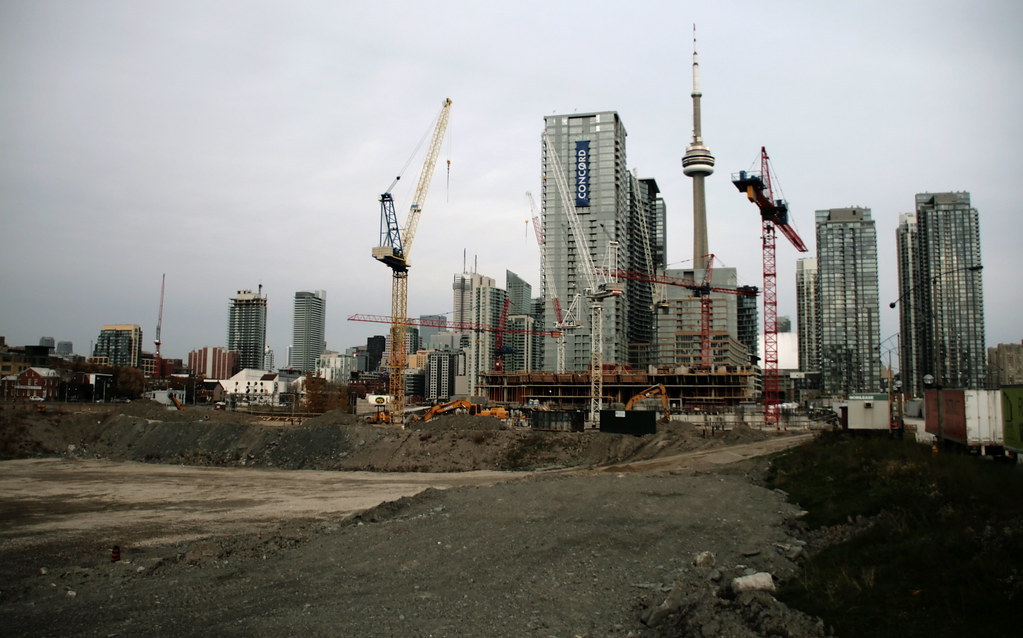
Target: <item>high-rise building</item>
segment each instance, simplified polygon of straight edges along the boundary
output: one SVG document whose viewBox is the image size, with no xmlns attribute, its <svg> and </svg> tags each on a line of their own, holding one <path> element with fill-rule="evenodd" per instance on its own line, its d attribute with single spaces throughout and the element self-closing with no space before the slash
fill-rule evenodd
<svg viewBox="0 0 1023 638">
<path fill-rule="evenodd" d="M 706 257 L 709 253 L 706 216 L 705 178 L 713 173 L 715 160 L 708 147 L 704 145 L 702 136 L 701 109 L 702 94 L 699 83 L 699 66 L 695 43 L 695 26 L 694 29 L 693 76 L 693 88 L 691 96 L 693 101 L 693 136 L 682 160 L 684 174 L 693 179 L 694 245 L 693 257 L 695 269 L 702 270 L 706 268 Z"/>
<path fill-rule="evenodd" d="M 745 347 L 748 357 L 745 365 L 755 366 L 759 357 L 759 334 L 758 289 L 754 286 L 742 286 L 738 288 L 745 294 L 736 295 L 737 313 L 737 341 Z"/>
<path fill-rule="evenodd" d="M 626 253 L 630 258 L 630 262 L 623 265 L 629 270 L 640 273 L 663 274 L 666 267 L 666 252 L 664 242 L 664 232 L 666 208 L 655 179 L 635 179 L 630 181 L 633 190 L 630 220 L 630 244 Z M 661 300 L 654 297 L 657 288 L 645 279 L 629 279 L 624 282 L 628 317 L 628 363 L 640 367 L 658 363 L 652 359 L 652 343 L 655 337 L 654 305 Z"/>
<path fill-rule="evenodd" d="M 296 291 L 294 299 L 293 336 L 287 364 L 309 374 L 315 371 L 316 360 L 327 348 L 324 340 L 326 305 L 326 292 L 321 290 Z"/>
<path fill-rule="evenodd" d="M 474 324 L 497 327 L 507 298 L 507 292 L 496 287 L 493 278 L 476 275 L 473 280 L 473 287 L 471 293 L 471 306 L 469 322 Z M 467 350 L 466 364 L 468 381 L 468 392 L 470 396 L 475 396 L 477 392 L 478 373 L 495 369 L 495 361 L 496 331 L 488 330 L 473 334 Z"/>
<path fill-rule="evenodd" d="M 1002 386 L 1023 384 L 1023 343 L 1011 343 L 1009 344 L 1001 344 L 988 348 L 988 388 L 998 388 Z"/>
<path fill-rule="evenodd" d="M 926 380 L 944 387 L 976 389 L 985 388 L 987 375 L 984 313 L 978 211 L 972 207 L 969 192 L 917 193 L 915 215 L 901 215 L 897 238 L 899 265 L 899 292 L 901 347 L 901 370 L 905 392 L 919 395 L 923 392 Z"/>
<path fill-rule="evenodd" d="M 506 288 L 509 302 L 508 315 L 526 315 L 530 314 L 532 300 L 531 296 L 532 290 L 531 285 L 515 273 L 506 269 Z"/>
<path fill-rule="evenodd" d="M 468 323 L 471 319 L 472 290 L 475 282 L 484 276 L 474 273 L 463 272 L 454 275 L 452 287 L 453 291 L 453 313 L 452 318 L 455 323 Z"/>
<path fill-rule="evenodd" d="M 243 369 L 264 369 L 265 362 L 267 302 L 267 297 L 262 294 L 262 285 L 260 285 L 258 292 L 254 293 L 250 290 L 239 290 L 236 296 L 230 300 L 227 340 L 227 350 L 239 352 L 240 364 Z"/>
<path fill-rule="evenodd" d="M 816 258 L 803 258 L 796 261 L 796 286 L 797 320 L 799 359 L 799 370 L 805 372 L 814 372 L 818 370 L 820 357 L 817 327 L 817 297 L 818 271 Z"/>
<path fill-rule="evenodd" d="M 421 315 L 419 319 L 433 325 L 423 325 L 419 326 L 419 336 L 422 347 L 427 348 L 432 348 L 431 343 L 435 335 L 446 329 L 447 317 L 444 315 Z"/>
<path fill-rule="evenodd" d="M 534 334 L 532 341 L 530 370 L 544 370 L 544 365 L 545 337 L 539 334 Z M 544 309 L 546 305 L 546 300 L 543 296 L 532 299 L 532 308 L 530 315 L 533 320 L 533 326 L 534 330 L 539 331 L 545 330 L 544 322 Z"/>
<path fill-rule="evenodd" d="M 508 302 L 508 310 L 505 322 L 506 333 L 502 336 L 505 353 L 503 359 L 503 370 L 508 371 L 533 371 L 533 349 L 537 340 L 530 332 L 535 329 L 535 320 L 532 315 L 533 307 L 532 290 L 531 285 L 512 271 L 506 271 L 506 285 Z"/>
<path fill-rule="evenodd" d="M 673 279 L 691 282 L 689 286 L 666 285 L 656 315 L 656 336 L 651 358 L 659 365 L 698 367 L 703 365 L 703 303 L 693 287 L 704 280 L 706 270 L 680 269 L 668 269 L 665 274 Z M 710 316 L 711 366 L 749 367 L 751 356 L 756 356 L 756 298 L 739 300 L 742 295 L 716 292 L 708 294 Z M 733 268 L 712 268 L 709 285 L 723 289 L 748 291 L 754 294 L 755 287 L 737 287 L 737 271 Z"/>
<path fill-rule="evenodd" d="M 879 290 L 876 228 L 869 209 L 857 207 L 816 210 L 816 229 L 818 274 L 817 331 L 820 347 L 821 390 L 830 395 L 846 395 L 857 392 L 877 392 L 881 387 L 880 354 Z"/>
<path fill-rule="evenodd" d="M 378 371 L 380 367 L 387 344 L 387 337 L 380 335 L 372 336 L 367 339 L 367 359 L 366 370 L 372 372 Z"/>
<path fill-rule="evenodd" d="M 450 400 L 455 394 L 455 378 L 465 371 L 459 371 L 459 363 L 462 359 L 462 354 L 458 352 L 446 351 L 429 352 L 427 357 L 426 376 L 425 399 L 433 402 Z"/>
<path fill-rule="evenodd" d="M 103 325 L 95 345 L 92 357 L 93 361 L 115 366 L 140 368 L 142 356 L 142 330 L 139 325 L 131 324 Z"/>
<path fill-rule="evenodd" d="M 629 267 L 634 257 L 630 252 L 630 233 L 632 229 L 631 178 L 626 165 L 626 130 L 617 112 L 601 112 L 546 116 L 544 133 L 551 145 L 543 144 L 543 223 L 546 252 L 546 279 L 553 281 L 563 308 L 568 308 L 576 295 L 582 295 L 575 318 L 582 324 L 581 328 L 566 333 L 566 370 L 585 370 L 590 366 L 593 341 L 590 334 L 591 301 L 584 296 L 591 284 L 580 251 L 585 251 L 595 266 Z M 608 363 L 626 363 L 628 353 L 628 320 L 626 294 L 599 301 L 603 309 L 603 362 Z M 553 176 L 554 164 L 547 152 L 556 152 L 561 167 L 571 167 L 565 178 L 571 191 L 567 196 L 578 218 L 582 237 L 576 237 L 570 229 L 569 212 L 564 209 L 564 195 L 558 191 L 557 180 Z M 554 370 L 557 366 L 557 348 L 547 347 L 545 354 L 545 369 Z M 552 326 L 556 323 L 553 307 L 546 307 L 543 325 Z"/>
</svg>

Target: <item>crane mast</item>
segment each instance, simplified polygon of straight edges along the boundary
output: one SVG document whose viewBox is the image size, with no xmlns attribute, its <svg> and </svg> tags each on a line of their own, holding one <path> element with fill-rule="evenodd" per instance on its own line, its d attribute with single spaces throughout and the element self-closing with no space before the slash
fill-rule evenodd
<svg viewBox="0 0 1023 638">
<path fill-rule="evenodd" d="M 399 228 L 391 193 L 397 178 L 380 198 L 381 206 L 381 245 L 372 249 L 372 256 L 392 269 L 391 315 L 393 320 L 391 327 L 391 349 L 389 361 L 389 392 L 391 396 L 390 423 L 404 425 L 405 381 L 405 369 L 407 365 L 406 339 L 407 331 L 407 293 L 408 257 L 414 240 L 423 206 L 431 181 L 448 121 L 451 99 L 446 99 L 437 120 L 410 209 L 403 228 Z"/>
<path fill-rule="evenodd" d="M 759 174 L 742 171 L 732 176 L 732 181 L 738 190 L 745 193 L 749 200 L 757 205 L 761 213 L 762 228 L 764 285 L 764 368 L 765 424 L 774 423 L 778 428 L 780 395 L 778 371 L 777 302 L 776 229 L 780 231 L 799 252 L 807 252 L 807 248 L 798 234 L 788 223 L 788 204 L 782 199 L 775 199 L 771 181 L 769 157 L 765 148 L 761 147 L 761 170 Z"/>
</svg>

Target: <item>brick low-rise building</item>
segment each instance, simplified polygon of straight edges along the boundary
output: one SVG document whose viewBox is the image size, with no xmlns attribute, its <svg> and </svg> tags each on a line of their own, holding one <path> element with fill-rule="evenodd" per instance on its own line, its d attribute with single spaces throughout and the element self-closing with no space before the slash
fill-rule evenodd
<svg viewBox="0 0 1023 638">
<path fill-rule="evenodd" d="M 18 373 L 3 377 L 3 397 L 10 399 L 29 399 L 36 397 L 45 400 L 57 400 L 60 383 L 60 377 L 55 370 L 48 368 L 30 367 Z"/>
</svg>

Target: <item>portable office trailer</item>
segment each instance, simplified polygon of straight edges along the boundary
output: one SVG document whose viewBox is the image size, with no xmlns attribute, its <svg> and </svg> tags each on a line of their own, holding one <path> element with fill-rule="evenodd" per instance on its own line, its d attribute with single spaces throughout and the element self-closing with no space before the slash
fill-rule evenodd
<svg viewBox="0 0 1023 638">
<path fill-rule="evenodd" d="M 847 413 L 845 425 L 848 430 L 881 431 L 888 431 L 891 427 L 888 395 L 883 393 L 850 394 L 847 401 Z"/>
</svg>

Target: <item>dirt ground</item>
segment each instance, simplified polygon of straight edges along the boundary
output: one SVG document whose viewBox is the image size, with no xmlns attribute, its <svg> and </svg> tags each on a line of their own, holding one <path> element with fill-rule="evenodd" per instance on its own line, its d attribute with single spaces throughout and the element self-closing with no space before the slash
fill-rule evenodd
<svg viewBox="0 0 1023 638">
<path fill-rule="evenodd" d="M 451 415 L 405 431 L 367 426 L 346 415 L 331 413 L 297 426 L 266 425 L 223 412 L 170 412 L 151 404 L 54 408 L 43 414 L 4 407 L 1 458 L 14 459 L 1 464 L 0 616 L 11 635 L 58 636 L 200 635 L 473 636 L 824 636 L 826 624 L 783 606 L 770 595 L 771 586 L 794 575 L 802 552 L 798 509 L 781 494 L 757 486 L 764 461 L 746 460 L 786 442 L 746 428 L 717 433 L 674 421 L 648 437 L 507 429 L 497 420 Z M 766 577 L 768 590 L 740 591 L 744 582 Z M 126 484 L 134 496 L 110 502 L 108 494 Z M 118 544 L 121 561 L 110 562 L 111 545 Z"/>
</svg>

